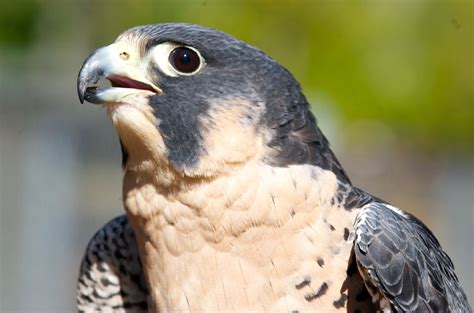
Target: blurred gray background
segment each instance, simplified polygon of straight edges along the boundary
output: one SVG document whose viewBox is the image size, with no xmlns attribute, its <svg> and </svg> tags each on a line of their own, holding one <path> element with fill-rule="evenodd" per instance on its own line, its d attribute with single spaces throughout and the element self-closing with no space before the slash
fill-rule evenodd
<svg viewBox="0 0 474 313">
<path fill-rule="evenodd" d="M 88 240 L 101 225 L 122 212 L 120 152 L 118 140 L 104 110 L 97 106 L 79 103 L 75 88 L 77 72 L 85 57 L 94 49 L 112 42 L 120 32 L 134 25 L 172 21 L 193 22 L 220 29 L 261 48 L 290 70 L 301 83 L 323 130 L 333 144 L 333 148 L 356 185 L 420 217 L 434 232 L 454 262 L 459 277 L 472 304 L 474 300 L 473 274 L 474 132 L 473 1 L 299 1 L 295 2 L 263 1 L 59 0 L 53 1 L 19 0 L 0 2 L 0 312 L 73 312 L 78 266 Z"/>
</svg>

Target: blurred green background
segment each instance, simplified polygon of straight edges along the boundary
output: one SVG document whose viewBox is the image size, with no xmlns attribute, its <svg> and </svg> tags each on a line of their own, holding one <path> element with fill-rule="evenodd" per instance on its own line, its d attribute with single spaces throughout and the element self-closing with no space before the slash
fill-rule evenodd
<svg viewBox="0 0 474 313">
<path fill-rule="evenodd" d="M 355 184 L 422 218 L 435 233 L 452 258 L 471 303 L 474 299 L 473 275 L 474 171 L 474 1 L 408 1 L 404 0 L 368 1 L 266 1 L 60 0 L 2 0 L 0 4 L 0 300 L 0 312 L 74 312 L 75 282 L 80 259 L 88 240 L 103 223 L 122 212 L 120 155 L 118 141 L 104 110 L 96 106 L 79 104 L 75 89 L 76 75 L 85 57 L 94 49 L 112 42 L 119 33 L 132 26 L 163 22 L 191 22 L 219 29 L 260 48 L 290 70 L 301 83 L 322 128 L 333 144 L 333 148 Z"/>
</svg>

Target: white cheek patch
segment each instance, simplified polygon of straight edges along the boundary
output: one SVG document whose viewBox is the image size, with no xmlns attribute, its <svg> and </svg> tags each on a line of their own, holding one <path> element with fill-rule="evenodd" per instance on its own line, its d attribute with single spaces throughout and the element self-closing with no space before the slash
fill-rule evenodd
<svg viewBox="0 0 474 313">
<path fill-rule="evenodd" d="M 106 107 L 115 127 L 119 132 L 119 134 L 128 136 L 132 134 L 137 138 L 133 139 L 140 141 L 148 136 L 148 132 L 156 132 L 157 130 L 155 125 L 156 121 L 156 117 L 154 115 L 153 108 L 149 105 L 147 95 L 145 94 L 132 94 L 124 99 L 129 103 L 122 103 Z"/>
<path fill-rule="evenodd" d="M 108 109 L 113 124 L 118 134 L 120 139 L 129 153 L 129 157 L 126 168 L 131 169 L 143 166 L 143 162 L 149 160 L 155 160 L 151 163 L 156 165 L 147 168 L 152 173 L 157 173 L 157 169 L 156 164 L 165 160 L 165 154 L 166 150 L 163 139 L 156 125 L 156 119 L 153 113 L 153 109 L 147 103 L 135 101 L 133 105 L 129 104 L 121 104 L 114 106 L 109 106 Z"/>
<path fill-rule="evenodd" d="M 199 72 L 204 66 L 205 62 L 199 51 L 191 47 L 187 46 L 186 47 L 196 52 L 200 59 L 200 65 L 198 69 L 191 73 L 183 73 L 176 70 L 170 62 L 169 57 L 173 50 L 178 47 L 182 47 L 183 45 L 178 44 L 170 42 L 166 42 L 157 45 L 150 50 L 145 57 L 142 63 L 147 65 L 151 64 L 155 64 L 165 75 L 172 77 L 184 76 L 188 76 L 193 75 Z"/>
</svg>

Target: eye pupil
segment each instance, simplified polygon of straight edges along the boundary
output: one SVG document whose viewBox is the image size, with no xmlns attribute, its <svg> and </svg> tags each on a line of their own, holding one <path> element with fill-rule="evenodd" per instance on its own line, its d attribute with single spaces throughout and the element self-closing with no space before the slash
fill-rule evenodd
<svg viewBox="0 0 474 313">
<path fill-rule="evenodd" d="M 174 49 L 171 53 L 169 58 L 170 62 L 177 71 L 188 74 L 192 73 L 198 69 L 200 65 L 201 61 L 198 54 L 193 50 L 189 48 L 185 47 L 179 47 Z"/>
<path fill-rule="evenodd" d="M 191 59 L 189 55 L 187 54 L 183 54 L 181 57 L 180 62 L 181 60 L 181 63 L 185 64 L 189 63 Z"/>
</svg>

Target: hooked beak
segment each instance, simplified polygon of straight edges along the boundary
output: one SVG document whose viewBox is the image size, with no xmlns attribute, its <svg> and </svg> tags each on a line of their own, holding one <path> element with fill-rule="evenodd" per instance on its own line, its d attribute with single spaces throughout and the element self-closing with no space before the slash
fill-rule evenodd
<svg viewBox="0 0 474 313">
<path fill-rule="evenodd" d="M 162 90 L 147 79 L 143 73 L 140 61 L 137 57 L 128 52 L 126 46 L 122 43 L 118 42 L 98 49 L 87 58 L 81 68 L 78 76 L 77 85 L 77 90 L 80 102 L 88 101 L 95 104 L 120 103 L 122 98 L 134 93 L 146 91 L 157 94 L 161 94 Z M 96 86 L 97 82 L 102 78 L 107 78 L 113 86 L 104 88 Z"/>
</svg>

